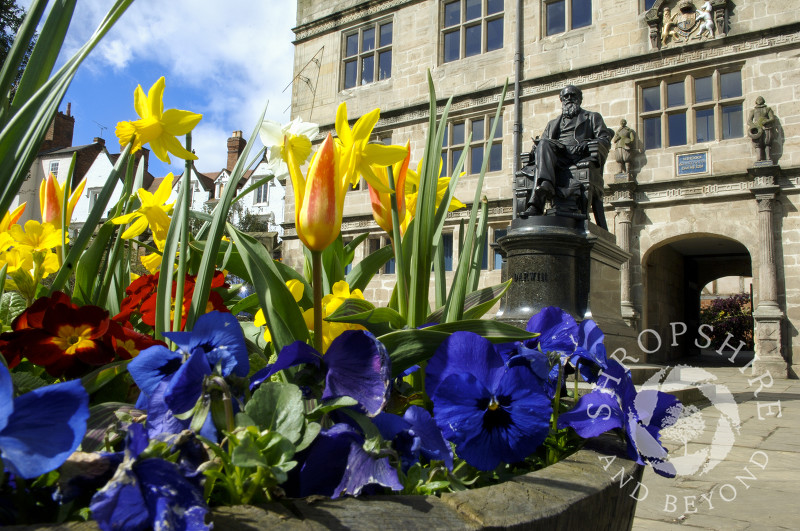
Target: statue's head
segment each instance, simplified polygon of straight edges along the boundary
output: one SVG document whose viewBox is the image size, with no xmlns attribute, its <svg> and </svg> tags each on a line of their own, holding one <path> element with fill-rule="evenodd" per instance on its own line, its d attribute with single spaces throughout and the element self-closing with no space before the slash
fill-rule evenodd
<svg viewBox="0 0 800 531">
<path fill-rule="evenodd" d="M 627 125 L 627 120 L 623 118 L 620 122 L 621 127 L 626 127 Z"/>
<path fill-rule="evenodd" d="M 560 100 L 562 103 L 562 114 L 563 114 L 570 118 L 575 117 L 580 110 L 580 106 L 582 102 L 582 94 L 581 90 L 573 85 L 569 85 L 560 91 Z"/>
<path fill-rule="evenodd" d="M 765 104 L 765 100 L 762 96 L 758 96 L 756 99 L 756 105 L 761 106 Z"/>
</svg>

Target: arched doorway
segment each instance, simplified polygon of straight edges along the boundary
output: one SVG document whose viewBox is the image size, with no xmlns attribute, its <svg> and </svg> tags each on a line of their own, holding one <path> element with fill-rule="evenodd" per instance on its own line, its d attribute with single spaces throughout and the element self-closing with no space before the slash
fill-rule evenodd
<svg viewBox="0 0 800 531">
<path fill-rule="evenodd" d="M 642 260 L 644 288 L 643 328 L 655 331 L 642 336 L 642 342 L 646 345 L 648 363 L 662 363 L 699 353 L 694 341 L 699 338 L 701 290 L 710 282 L 721 277 L 735 276 L 752 277 L 752 263 L 750 253 L 744 245 L 736 240 L 719 235 L 694 233 L 680 236 L 667 240 L 648 250 Z"/>
</svg>

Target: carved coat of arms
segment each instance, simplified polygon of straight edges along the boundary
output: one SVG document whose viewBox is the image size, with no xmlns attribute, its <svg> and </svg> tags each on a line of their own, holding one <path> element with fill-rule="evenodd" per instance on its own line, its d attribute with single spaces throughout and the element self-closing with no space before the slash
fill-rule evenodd
<svg viewBox="0 0 800 531">
<path fill-rule="evenodd" d="M 687 42 L 691 39 L 700 39 L 704 37 L 714 38 L 714 27 L 711 2 L 707 1 L 698 9 L 691 0 L 682 0 L 677 5 L 675 11 L 666 6 L 662 10 L 661 39 L 662 44 Z"/>
</svg>

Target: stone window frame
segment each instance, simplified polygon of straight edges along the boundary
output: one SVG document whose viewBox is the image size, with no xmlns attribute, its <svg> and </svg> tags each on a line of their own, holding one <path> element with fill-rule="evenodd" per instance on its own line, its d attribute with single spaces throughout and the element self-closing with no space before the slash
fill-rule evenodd
<svg viewBox="0 0 800 531">
<path fill-rule="evenodd" d="M 593 0 L 543 0 L 541 4 L 542 8 L 541 16 L 542 30 L 542 36 L 549 37 L 559 35 L 568 32 L 584 28 L 591 27 L 594 22 L 593 7 Z M 549 10 L 558 8 L 556 7 L 561 6 L 563 10 L 564 20 L 562 29 L 558 31 L 549 32 L 548 23 L 548 15 Z M 574 4 L 579 2 L 588 2 L 589 19 L 587 23 L 575 25 L 574 15 L 577 11 Z"/>
<path fill-rule="evenodd" d="M 439 5 L 440 29 L 439 35 L 440 43 L 440 63 L 443 64 L 477 56 L 497 50 L 503 50 L 505 30 L 505 0 L 442 0 Z M 499 46 L 494 47 L 488 38 L 490 27 L 496 30 L 499 22 L 500 32 Z M 474 33 L 476 28 L 480 30 L 478 37 L 480 41 L 480 49 L 475 52 L 473 47 L 468 55 L 467 45 L 474 42 Z M 449 45 L 455 35 L 457 39 L 458 49 L 457 57 L 450 57 L 448 53 Z M 473 7 L 475 2 L 480 3 L 481 8 L 480 15 L 474 16 L 468 14 L 468 8 Z M 459 8 L 459 19 L 456 23 L 451 17 L 456 3 Z M 473 18 L 467 19 L 468 15 Z"/>
<path fill-rule="evenodd" d="M 738 65 L 693 71 L 641 83 L 637 87 L 638 128 L 645 150 L 661 149 L 675 147 L 687 147 L 721 141 L 738 139 L 744 136 L 744 97 L 742 73 L 742 66 Z M 725 135 L 725 109 L 735 109 L 737 106 L 740 117 L 740 134 Z M 703 128 L 698 128 L 698 112 L 713 110 L 713 138 L 698 137 Z M 738 73 L 740 82 L 738 95 L 723 97 L 721 80 L 723 75 Z M 708 100 L 697 101 L 697 81 L 710 78 L 712 95 Z M 683 142 L 673 142 L 670 136 L 670 119 L 675 126 L 680 120 L 683 116 L 685 138 Z M 645 110 L 645 91 L 658 87 L 659 109 Z M 651 145 L 648 123 L 657 124 L 658 145 Z M 669 99 L 671 94 L 679 94 L 683 94 L 683 101 L 670 106 Z M 677 90 L 676 85 L 683 83 L 683 91 Z"/>
<path fill-rule="evenodd" d="M 371 234 L 367 239 L 367 251 L 366 255 L 370 255 L 375 252 L 386 246 L 391 246 L 392 244 L 390 238 L 386 235 L 377 234 Z M 381 275 L 395 275 L 396 267 L 394 255 L 392 258 L 385 263 L 378 271 L 377 273 Z"/>
<path fill-rule="evenodd" d="M 269 203 L 270 188 L 274 186 L 274 180 L 269 180 L 257 188 L 253 192 L 253 205 L 261 205 Z"/>
<path fill-rule="evenodd" d="M 380 18 L 365 24 L 344 30 L 341 34 L 341 69 L 340 73 L 341 79 L 340 85 L 342 90 L 355 88 L 391 78 L 392 61 L 394 34 L 394 20 L 392 16 Z M 371 80 L 364 82 L 365 69 L 365 61 L 372 61 Z M 348 68 L 350 64 L 355 64 L 355 79 L 353 85 L 348 82 Z M 382 77 L 381 62 L 381 57 L 388 57 L 388 74 Z M 391 26 L 387 43 L 383 41 L 381 30 L 386 26 Z M 372 30 L 372 48 L 366 49 L 365 36 Z M 354 43 L 356 47 L 355 52 L 348 48 Z"/>
<path fill-rule="evenodd" d="M 491 123 L 494 117 L 494 111 L 475 115 L 455 118 L 449 120 L 446 128 L 442 146 L 442 175 L 451 176 L 461 153 L 466 149 L 467 155 L 462 171 L 468 176 L 479 175 L 491 128 Z M 492 146 L 492 153 L 497 155 L 497 160 L 493 156 L 487 168 L 486 174 L 503 171 L 503 113 L 501 113 L 498 122 Z M 482 131 L 480 138 L 476 138 L 475 122 L 483 122 L 481 127 Z M 480 160 L 475 160 L 475 153 L 481 153 Z M 497 165 L 492 168 L 492 163 L 496 161 Z M 460 133 L 458 126 L 464 126 Z M 472 139 L 468 136 L 472 131 Z"/>
</svg>

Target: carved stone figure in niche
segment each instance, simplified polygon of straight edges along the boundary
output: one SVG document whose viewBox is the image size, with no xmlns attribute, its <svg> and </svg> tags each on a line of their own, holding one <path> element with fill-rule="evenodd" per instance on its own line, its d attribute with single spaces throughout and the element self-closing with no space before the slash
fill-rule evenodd
<svg viewBox="0 0 800 531">
<path fill-rule="evenodd" d="M 699 10 L 691 0 L 681 0 L 677 6 L 677 12 L 673 14 L 669 7 L 663 7 L 661 35 L 662 46 L 671 43 L 685 43 L 693 39 L 714 38 L 715 32 L 714 18 L 710 1 L 706 1 Z"/>
<path fill-rule="evenodd" d="M 640 153 L 638 146 L 636 132 L 627 125 L 627 120 L 623 119 L 620 122 L 620 127 L 615 134 L 611 141 L 615 144 L 615 157 L 620 166 L 620 173 L 631 175 L 633 174 L 633 168 L 636 156 Z"/>
<path fill-rule="evenodd" d="M 526 165 L 518 172 L 516 185 L 517 211 L 521 217 L 544 215 L 553 215 L 587 219 L 589 208 L 593 211 L 597 225 L 607 229 L 602 201 L 603 191 L 603 166 L 607 157 L 614 131 L 606 127 L 601 114 L 581 109 L 582 93 L 577 87 L 570 85 L 561 90 L 562 113 L 560 117 L 550 121 L 546 126 L 541 139 L 535 140 Z M 549 202 L 554 208 L 545 211 L 545 205 Z"/>
<path fill-rule="evenodd" d="M 770 160 L 774 139 L 774 133 L 776 118 L 772 109 L 766 105 L 763 97 L 758 96 L 754 108 L 749 111 L 748 116 L 748 135 L 756 146 L 758 155 L 757 161 L 761 161 Z"/>
</svg>

